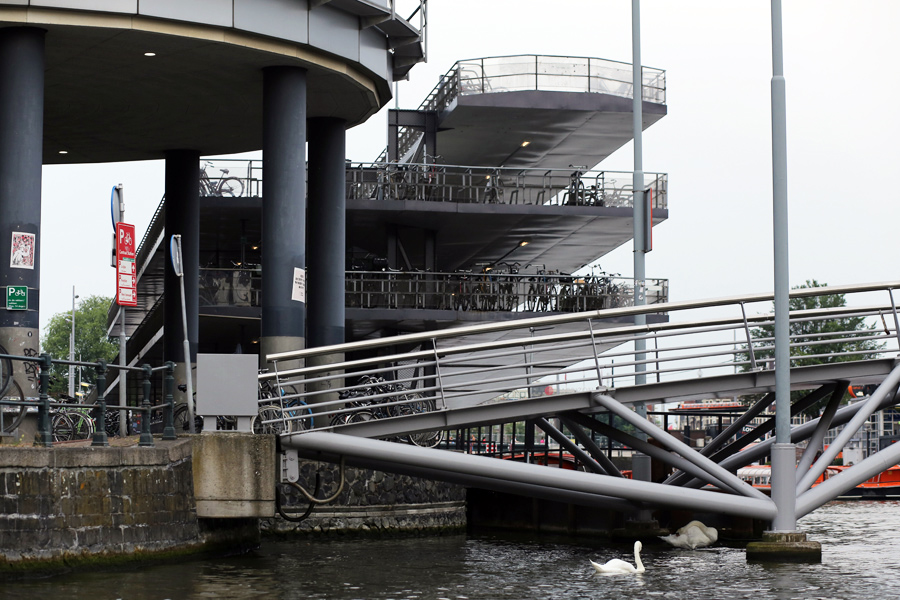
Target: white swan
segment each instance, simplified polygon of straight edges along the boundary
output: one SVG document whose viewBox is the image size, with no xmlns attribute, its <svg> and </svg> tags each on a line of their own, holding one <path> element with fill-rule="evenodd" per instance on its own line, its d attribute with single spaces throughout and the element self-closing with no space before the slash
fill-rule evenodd
<svg viewBox="0 0 900 600">
<path fill-rule="evenodd" d="M 708 546 L 716 542 L 718 538 L 717 529 L 705 526 L 702 522 L 694 520 L 677 530 L 675 534 L 671 534 L 667 536 L 658 536 L 664 541 L 675 547 L 681 548 L 692 549 L 700 548 Z"/>
<path fill-rule="evenodd" d="M 618 559 L 611 560 L 603 565 L 590 561 L 597 572 L 607 574 L 622 574 L 643 573 L 645 569 L 640 557 L 640 552 L 642 545 L 640 541 L 636 541 L 634 545 L 634 552 L 636 567 L 625 561 Z"/>
</svg>

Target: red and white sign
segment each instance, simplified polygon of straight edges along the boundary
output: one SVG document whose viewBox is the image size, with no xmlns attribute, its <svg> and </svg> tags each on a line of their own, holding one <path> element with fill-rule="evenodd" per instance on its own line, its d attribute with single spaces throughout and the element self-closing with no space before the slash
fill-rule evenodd
<svg viewBox="0 0 900 600">
<path fill-rule="evenodd" d="M 136 277 L 135 229 L 134 225 L 116 222 L 116 243 L 117 303 L 121 306 L 137 306 Z"/>
</svg>

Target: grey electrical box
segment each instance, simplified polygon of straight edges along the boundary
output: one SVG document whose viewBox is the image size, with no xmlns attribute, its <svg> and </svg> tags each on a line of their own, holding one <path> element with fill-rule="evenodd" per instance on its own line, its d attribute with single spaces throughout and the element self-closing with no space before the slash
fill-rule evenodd
<svg viewBox="0 0 900 600">
<path fill-rule="evenodd" d="M 246 421 L 249 425 L 249 419 L 258 413 L 258 356 L 249 354 L 197 354 L 197 401 L 196 405 L 197 415 L 205 417 L 213 417 L 219 415 L 238 417 L 241 422 Z"/>
</svg>

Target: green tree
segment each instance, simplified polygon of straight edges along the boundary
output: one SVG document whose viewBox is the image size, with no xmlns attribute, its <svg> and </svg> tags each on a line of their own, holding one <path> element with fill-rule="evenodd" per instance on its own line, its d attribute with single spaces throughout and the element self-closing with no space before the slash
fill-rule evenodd
<svg viewBox="0 0 900 600">
<path fill-rule="evenodd" d="M 80 300 L 75 310 L 75 324 L 74 355 L 75 359 L 87 362 L 95 362 L 101 360 L 111 361 L 118 354 L 118 344 L 110 341 L 107 335 L 107 315 L 112 299 L 108 297 L 93 295 Z M 42 344 L 42 351 L 48 353 L 55 359 L 68 359 L 71 328 L 71 312 L 67 311 L 52 316 L 43 333 Z M 51 373 L 50 395 L 66 394 L 68 387 L 68 365 L 55 365 Z M 82 372 L 82 381 L 93 384 L 96 379 L 95 369 L 85 368 Z"/>
<path fill-rule="evenodd" d="M 857 332 L 854 338 L 865 338 L 868 333 L 874 333 L 876 326 L 867 324 L 864 317 L 848 317 L 824 320 L 793 320 L 790 325 L 792 367 L 871 359 L 877 356 L 884 345 L 873 339 L 847 340 L 847 332 Z M 795 311 L 846 307 L 846 300 L 843 293 L 805 297 L 793 297 L 789 300 L 790 310 Z M 762 325 L 751 330 L 751 337 L 757 340 L 769 339 L 760 345 L 774 346 L 774 325 Z M 774 349 L 753 351 L 757 366 L 774 363 Z M 827 402 L 827 398 L 806 409 L 805 414 L 817 415 Z M 792 289 L 806 289 L 827 286 L 814 280 L 807 280 L 805 284 Z M 749 355 L 745 350 L 737 355 L 738 360 L 748 361 L 743 370 L 750 370 Z M 792 392 L 792 402 L 802 397 L 806 392 Z"/>
</svg>

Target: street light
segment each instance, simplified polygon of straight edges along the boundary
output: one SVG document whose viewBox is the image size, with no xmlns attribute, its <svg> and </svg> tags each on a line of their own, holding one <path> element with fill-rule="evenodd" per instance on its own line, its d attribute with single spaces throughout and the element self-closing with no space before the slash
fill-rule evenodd
<svg viewBox="0 0 900 600">
<path fill-rule="evenodd" d="M 75 319 L 75 300 L 80 297 L 75 294 L 75 287 L 73 284 L 72 293 L 71 329 L 70 335 L 69 354 L 69 361 L 74 362 Z M 74 398 L 74 365 L 69 364 L 68 381 L 68 395 L 70 398 Z"/>
</svg>

